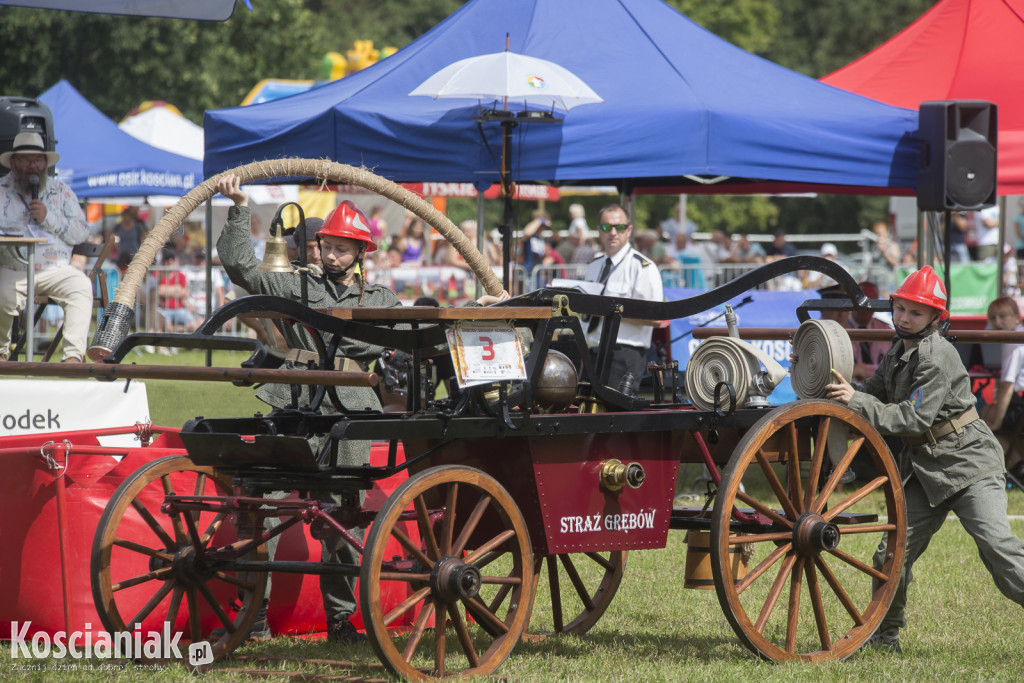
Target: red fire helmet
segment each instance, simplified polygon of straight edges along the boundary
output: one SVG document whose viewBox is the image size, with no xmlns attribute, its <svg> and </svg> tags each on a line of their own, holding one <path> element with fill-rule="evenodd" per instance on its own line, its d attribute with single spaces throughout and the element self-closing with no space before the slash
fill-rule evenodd
<svg viewBox="0 0 1024 683">
<path fill-rule="evenodd" d="M 327 236 L 342 237 L 367 243 L 366 249 L 367 253 L 375 251 L 376 245 L 372 238 L 367 217 L 351 200 L 345 200 L 327 216 L 321 229 L 316 233 L 316 237 Z"/>
<path fill-rule="evenodd" d="M 931 266 L 925 266 L 910 274 L 892 296 L 919 303 L 940 310 L 940 320 L 946 320 L 950 315 L 947 309 L 948 297 L 943 283 Z"/>
</svg>

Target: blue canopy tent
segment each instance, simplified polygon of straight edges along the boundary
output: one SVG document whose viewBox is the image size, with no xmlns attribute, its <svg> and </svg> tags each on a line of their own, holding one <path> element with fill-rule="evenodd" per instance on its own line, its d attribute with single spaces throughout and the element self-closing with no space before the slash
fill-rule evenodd
<svg viewBox="0 0 1024 683">
<path fill-rule="evenodd" d="M 77 0 L 0 0 L 0 5 L 7 5 L 31 8 L 110 14 L 218 21 L 225 21 L 232 16 L 236 4 L 236 0 L 133 0 L 129 3 L 124 0 L 91 0 L 87 3 Z M 244 0 L 246 6 L 252 9 L 249 0 Z"/>
<path fill-rule="evenodd" d="M 459 59 L 503 50 L 507 33 L 511 51 L 552 61 L 580 76 L 605 102 L 572 109 L 560 125 L 519 124 L 511 162 L 514 180 L 617 185 L 628 191 L 637 185 L 705 186 L 710 180 L 718 190 L 752 181 L 782 181 L 839 192 L 854 186 L 892 194 L 913 194 L 918 169 L 917 112 L 889 106 L 828 86 L 764 60 L 723 41 L 659 0 L 471 0 L 441 23 L 397 53 L 360 72 L 294 96 L 254 106 L 210 111 L 205 116 L 206 148 L 204 171 L 208 175 L 257 160 L 287 157 L 329 158 L 342 163 L 365 166 L 394 181 L 497 182 L 500 161 L 501 125 L 473 121 L 479 109 L 493 103 L 406 96 L 433 73 Z"/>
<path fill-rule="evenodd" d="M 142 142 L 119 129 L 116 123 L 105 116 L 66 81 L 62 80 L 37 98 L 51 109 L 57 143 L 56 151 L 62 156 L 57 165 L 58 176 L 68 184 L 79 198 L 118 197 L 156 195 L 182 196 L 202 180 L 202 162 L 156 148 Z"/>
</svg>

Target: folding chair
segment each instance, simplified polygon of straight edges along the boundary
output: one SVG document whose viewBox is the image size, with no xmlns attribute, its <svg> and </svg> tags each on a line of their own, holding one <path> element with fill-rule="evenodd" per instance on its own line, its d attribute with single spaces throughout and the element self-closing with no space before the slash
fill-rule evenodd
<svg viewBox="0 0 1024 683">
<path fill-rule="evenodd" d="M 109 302 L 109 293 L 103 267 L 117 241 L 117 237 L 111 236 L 105 243 L 99 244 L 88 242 L 77 245 L 73 248 L 72 253 L 90 258 L 95 257 L 96 261 L 87 274 L 94 287 L 93 308 L 105 308 Z M 24 349 L 27 330 L 25 319 L 27 315 L 23 312 L 21 316 L 15 318 L 11 338 L 11 359 L 15 361 Z M 45 307 L 52 302 L 44 295 L 35 295 L 32 325 L 37 325 L 42 317 Z M 63 321 L 61 323 L 43 356 L 43 362 L 49 362 L 63 338 Z"/>
</svg>

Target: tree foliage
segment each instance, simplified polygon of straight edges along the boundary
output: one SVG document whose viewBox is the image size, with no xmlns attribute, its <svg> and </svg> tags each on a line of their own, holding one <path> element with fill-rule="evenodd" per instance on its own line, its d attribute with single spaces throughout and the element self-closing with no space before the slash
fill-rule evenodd
<svg viewBox="0 0 1024 683">
<path fill-rule="evenodd" d="M 0 8 L 0 82 L 4 83 L 4 94 L 35 97 L 63 77 L 109 117 L 119 120 L 145 100 L 163 100 L 174 104 L 190 119 L 201 123 L 204 110 L 236 106 L 262 78 L 318 79 L 323 56 L 330 51 L 346 53 L 356 40 L 373 40 L 377 48 L 406 45 L 457 9 L 463 3 L 453 0 L 253 0 L 254 12 L 239 3 L 233 18 L 222 23 L 112 16 L 6 7 Z M 846 0 L 840 3 L 811 0 L 731 0 L 713 3 L 703 0 L 667 0 L 671 5 L 713 33 L 749 51 L 813 77 L 821 77 L 881 44 L 926 11 L 934 0 Z M 760 197 L 699 196 L 688 201 L 688 215 L 706 230 L 720 227 L 731 231 L 762 232 L 780 227 L 795 233 L 855 229 L 884 216 L 884 199 L 855 197 L 834 197 L 792 200 Z M 637 205 L 637 225 L 654 224 L 671 214 L 676 197 L 641 197 Z M 594 212 L 609 198 L 583 199 Z"/>
</svg>

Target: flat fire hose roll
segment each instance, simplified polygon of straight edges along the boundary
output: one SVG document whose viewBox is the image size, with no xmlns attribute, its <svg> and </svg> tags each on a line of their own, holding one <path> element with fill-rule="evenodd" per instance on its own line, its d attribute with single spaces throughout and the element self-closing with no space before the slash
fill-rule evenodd
<svg viewBox="0 0 1024 683">
<path fill-rule="evenodd" d="M 801 324 L 793 338 L 793 352 L 796 358 L 791 368 L 791 381 L 794 392 L 799 399 L 825 398 L 825 385 L 836 382 L 831 369 L 838 371 L 847 381 L 851 381 L 854 363 L 852 343 L 846 329 L 836 321 L 828 320 L 808 320 Z"/>
<path fill-rule="evenodd" d="M 767 375 L 761 380 L 765 383 L 763 395 L 767 395 L 785 376 L 785 371 L 778 363 L 754 346 L 744 341 L 730 337 L 713 337 L 703 341 L 692 353 L 686 369 L 685 378 L 688 397 L 692 404 L 700 410 L 713 410 L 715 406 L 715 387 L 721 382 L 729 382 L 734 389 L 736 396 L 736 407 L 743 407 L 747 402 L 755 385 L 754 378 L 762 372 L 758 362 L 764 365 Z M 729 399 L 728 394 L 723 392 L 718 400 L 726 403 Z"/>
</svg>

